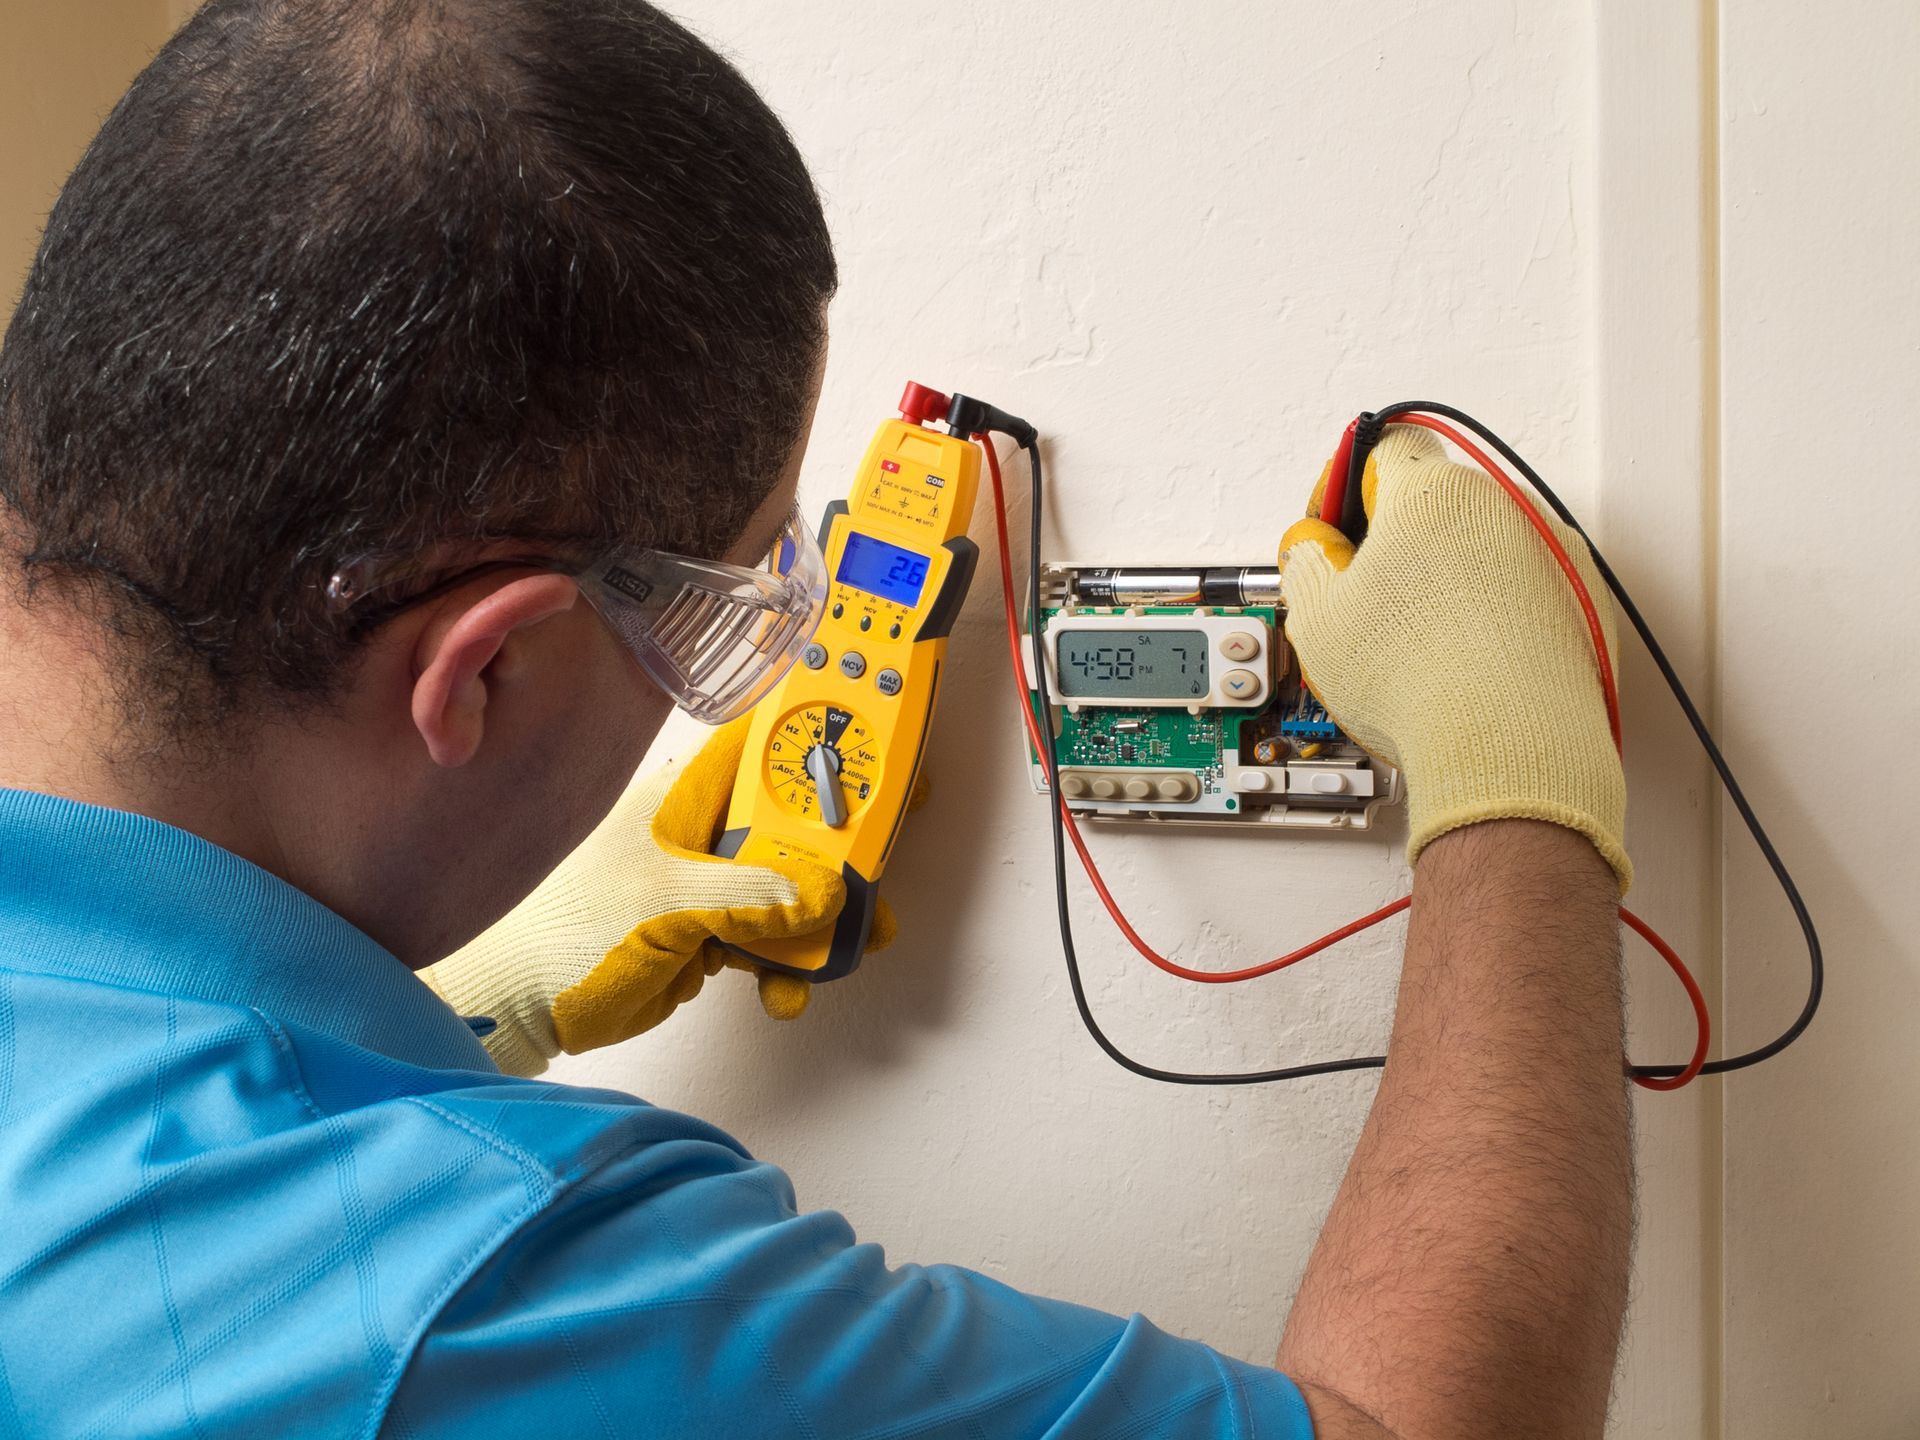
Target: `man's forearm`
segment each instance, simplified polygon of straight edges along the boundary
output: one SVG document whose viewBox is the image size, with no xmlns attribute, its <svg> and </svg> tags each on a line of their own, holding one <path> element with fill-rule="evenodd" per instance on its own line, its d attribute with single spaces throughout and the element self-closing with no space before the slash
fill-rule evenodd
<svg viewBox="0 0 1920 1440">
<path fill-rule="evenodd" d="M 1292 1309 L 1278 1363 L 1309 1389 L 1331 1391 L 1407 1440 L 1444 1436 L 1596 1436 L 1601 1433 L 1626 1295 L 1633 1218 L 1614 873 L 1580 834 L 1536 821 L 1501 821 L 1466 827 L 1433 841 L 1419 860 L 1394 1032 L 1379 1092 Z"/>
</svg>

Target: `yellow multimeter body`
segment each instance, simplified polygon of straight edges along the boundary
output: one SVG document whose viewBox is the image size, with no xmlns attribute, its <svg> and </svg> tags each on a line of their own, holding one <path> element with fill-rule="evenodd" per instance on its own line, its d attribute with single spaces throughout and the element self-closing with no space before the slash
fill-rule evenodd
<svg viewBox="0 0 1920 1440">
<path fill-rule="evenodd" d="M 803 657 L 755 709 L 717 854 L 749 863 L 777 857 L 808 860 L 839 872 L 847 885 L 847 901 L 836 924 L 810 935 L 727 947 L 763 966 L 822 982 L 856 969 L 866 945 L 881 876 L 893 848 L 924 756 L 950 632 L 975 570 L 979 550 L 966 534 L 978 486 L 980 455 L 976 444 L 903 418 L 882 423 L 866 453 L 848 499 L 828 505 L 819 536 L 830 582 L 824 619 Z"/>
</svg>

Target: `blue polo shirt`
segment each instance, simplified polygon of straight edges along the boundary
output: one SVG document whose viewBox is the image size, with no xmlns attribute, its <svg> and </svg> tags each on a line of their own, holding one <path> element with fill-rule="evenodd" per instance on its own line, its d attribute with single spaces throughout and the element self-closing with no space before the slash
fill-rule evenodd
<svg viewBox="0 0 1920 1440">
<path fill-rule="evenodd" d="M 463 1021 L 372 939 L 277 878 L 194 836 L 143 817 L 0 789 L 0 1436 L 819 1436 L 1310 1436 L 1304 1402 L 1287 1378 L 1131 1320 L 1029 1295 L 954 1266 L 892 1266 L 833 1212 L 799 1210 L 788 1178 L 712 1126 L 622 1094 L 501 1076 Z"/>
</svg>

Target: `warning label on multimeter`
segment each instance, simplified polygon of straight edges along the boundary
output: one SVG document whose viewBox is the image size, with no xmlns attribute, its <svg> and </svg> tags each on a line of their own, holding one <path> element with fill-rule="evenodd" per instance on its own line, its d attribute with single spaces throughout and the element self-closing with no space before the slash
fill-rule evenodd
<svg viewBox="0 0 1920 1440">
<path fill-rule="evenodd" d="M 868 512 L 889 515 L 928 529 L 939 527 L 946 512 L 944 490 L 946 480 L 936 473 L 915 471 L 905 472 L 891 462 L 884 462 L 862 496 L 862 508 Z"/>
</svg>

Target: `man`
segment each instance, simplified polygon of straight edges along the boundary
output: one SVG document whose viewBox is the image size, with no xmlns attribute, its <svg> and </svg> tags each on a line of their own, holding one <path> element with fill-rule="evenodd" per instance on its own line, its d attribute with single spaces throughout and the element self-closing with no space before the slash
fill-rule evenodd
<svg viewBox="0 0 1920 1440">
<path fill-rule="evenodd" d="M 32 1435 L 901 1435 L 1588 1436 L 1601 1431 L 1626 1286 L 1631 1197 L 1613 902 L 1625 885 L 1624 790 L 1581 625 L 1544 550 L 1490 486 L 1406 431 L 1389 432 L 1367 477 L 1374 529 L 1359 553 L 1315 521 L 1288 533 L 1289 636 L 1332 711 L 1408 777 L 1416 886 L 1390 1067 L 1269 1369 L 950 1267 L 891 1267 L 832 1214 L 799 1212 L 785 1177 L 709 1126 L 630 1098 L 502 1075 L 463 1018 L 413 975 L 492 923 L 594 830 L 674 700 L 720 719 L 771 684 L 806 618 L 805 542 L 786 518 L 816 389 L 834 263 L 814 190 L 782 127 L 723 60 L 639 0 L 212 0 L 136 82 L 66 186 L 0 355 L 0 1332 L 0 1431 Z M 840 903 L 830 875 L 744 871 L 704 856 L 725 740 L 678 783 L 642 786 L 595 836 L 624 835 L 646 919 L 630 936 L 555 937 L 555 963 L 511 945 L 467 950 L 534 1069 L 553 1051 L 630 1035 L 696 989 L 716 936 L 813 929 Z M 703 669 L 662 619 L 696 574 L 732 576 L 771 638 Z M 540 913 L 564 930 L 568 897 L 545 894 Z"/>
</svg>

